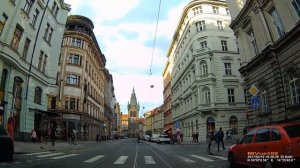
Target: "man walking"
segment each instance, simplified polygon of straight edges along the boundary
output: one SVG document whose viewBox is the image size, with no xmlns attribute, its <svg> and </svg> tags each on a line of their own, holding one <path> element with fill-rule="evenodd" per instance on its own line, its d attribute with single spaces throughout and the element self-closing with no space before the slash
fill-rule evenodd
<svg viewBox="0 0 300 168">
<path fill-rule="evenodd" d="M 223 142 L 224 137 L 224 133 L 222 129 L 222 128 L 221 126 L 219 130 L 216 134 L 216 135 L 218 146 L 218 151 L 221 151 L 219 150 L 220 142 L 222 142 L 223 151 L 225 149 L 224 144 L 224 140 Z"/>
</svg>

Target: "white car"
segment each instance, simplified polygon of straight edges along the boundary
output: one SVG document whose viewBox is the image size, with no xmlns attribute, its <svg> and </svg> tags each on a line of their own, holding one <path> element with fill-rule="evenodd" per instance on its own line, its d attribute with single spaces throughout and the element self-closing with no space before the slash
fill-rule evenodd
<svg viewBox="0 0 300 168">
<path fill-rule="evenodd" d="M 157 143 L 159 144 L 164 143 L 170 143 L 170 139 L 168 135 L 160 135 L 157 139 Z"/>
</svg>

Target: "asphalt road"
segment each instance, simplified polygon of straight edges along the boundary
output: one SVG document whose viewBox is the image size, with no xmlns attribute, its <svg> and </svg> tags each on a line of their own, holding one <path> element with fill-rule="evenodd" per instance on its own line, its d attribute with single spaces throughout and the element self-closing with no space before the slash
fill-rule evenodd
<svg viewBox="0 0 300 168">
<path fill-rule="evenodd" d="M 63 148 L 54 150 L 35 153 L 19 154 L 15 155 L 13 162 L 8 163 L 4 162 L 0 162 L 0 168 L 4 167 L 25 168 L 102 168 L 199 168 L 226 167 L 226 151 L 217 152 L 215 148 L 213 151 L 214 154 L 208 154 L 206 150 L 206 144 L 175 145 L 165 144 L 158 144 L 142 141 L 138 144 L 136 139 L 126 139 L 117 141 L 103 142 L 99 144 L 93 143 L 89 143 L 82 145 L 75 145 L 67 148 Z"/>
</svg>

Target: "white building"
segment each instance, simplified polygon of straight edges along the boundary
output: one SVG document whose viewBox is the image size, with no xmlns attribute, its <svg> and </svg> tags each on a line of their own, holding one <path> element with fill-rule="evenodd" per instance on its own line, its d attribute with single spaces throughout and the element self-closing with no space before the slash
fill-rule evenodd
<svg viewBox="0 0 300 168">
<path fill-rule="evenodd" d="M 238 70 L 240 67 L 240 56 L 233 32 L 228 26 L 230 24 L 231 18 L 225 1 L 207 0 L 209 1 L 195 0 L 185 6 L 173 37 L 168 54 L 168 58 L 173 58 L 174 64 L 171 77 L 172 99 L 172 117 L 174 124 L 174 128 L 179 127 L 184 136 L 184 140 L 191 140 L 192 133 L 198 132 L 200 141 L 206 140 L 206 132 L 209 130 L 218 130 L 221 126 L 224 131 L 230 129 L 234 130 L 235 134 L 242 135 L 242 130 L 245 126 L 245 104 L 244 91 L 241 85 L 241 78 Z"/>
<path fill-rule="evenodd" d="M 0 72 L 1 76 L 0 101 L 3 108 L 4 104 L 4 112 L 0 113 L 0 125 L 6 125 L 8 118 L 14 116 L 15 122 L 14 129 L 15 135 L 15 139 L 30 139 L 30 134 L 32 129 L 36 129 L 39 134 L 39 130 L 43 129 L 40 122 L 42 117 L 47 115 L 48 95 L 53 95 L 57 87 L 56 82 L 58 63 L 62 39 L 68 12 L 70 11 L 70 6 L 65 4 L 63 0 L 2 0 L 0 8 Z"/>
</svg>

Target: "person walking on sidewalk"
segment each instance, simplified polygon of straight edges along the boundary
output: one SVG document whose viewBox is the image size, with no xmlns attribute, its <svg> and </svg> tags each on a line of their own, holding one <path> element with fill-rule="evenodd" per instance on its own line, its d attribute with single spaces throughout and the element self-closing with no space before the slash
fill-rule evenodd
<svg viewBox="0 0 300 168">
<path fill-rule="evenodd" d="M 34 144 L 37 142 L 37 135 L 35 130 L 33 129 L 31 133 L 31 139 Z"/>
<path fill-rule="evenodd" d="M 207 151 L 210 153 L 212 141 L 213 139 L 213 135 L 214 133 L 212 131 L 208 131 L 206 137 L 207 142 L 208 144 Z"/>
<path fill-rule="evenodd" d="M 225 149 L 224 144 L 224 139 L 223 141 L 224 137 L 224 133 L 222 129 L 222 128 L 221 126 L 219 130 L 216 134 L 217 141 L 218 147 L 218 151 L 221 151 L 219 150 L 220 142 L 222 142 L 223 151 Z"/>
<path fill-rule="evenodd" d="M 55 146 L 56 132 L 55 128 L 53 127 L 51 127 L 50 132 L 50 137 L 52 144 L 52 146 Z"/>
<path fill-rule="evenodd" d="M 45 142 L 45 138 L 46 134 L 45 136 L 45 130 L 41 130 L 40 140 L 41 142 L 41 147 L 39 148 L 44 149 Z"/>
</svg>

